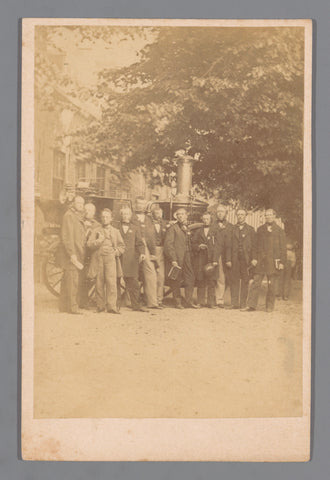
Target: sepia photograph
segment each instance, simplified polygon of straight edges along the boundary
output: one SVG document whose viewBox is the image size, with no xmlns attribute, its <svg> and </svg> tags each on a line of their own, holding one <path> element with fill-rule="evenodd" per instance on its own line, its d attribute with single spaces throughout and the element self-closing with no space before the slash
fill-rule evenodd
<svg viewBox="0 0 330 480">
<path fill-rule="evenodd" d="M 311 20 L 188 20 L 23 19 L 22 76 L 22 436 L 23 458 L 34 460 L 188 460 L 303 461 L 309 460 L 311 325 Z"/>
</svg>

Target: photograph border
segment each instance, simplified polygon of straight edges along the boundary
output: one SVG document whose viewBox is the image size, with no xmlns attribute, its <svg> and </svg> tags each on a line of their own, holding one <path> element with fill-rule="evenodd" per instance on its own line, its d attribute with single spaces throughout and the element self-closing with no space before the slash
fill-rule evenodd
<svg viewBox="0 0 330 480">
<path fill-rule="evenodd" d="M 23 20 L 22 49 L 22 136 L 21 159 L 21 225 L 22 277 L 22 458 L 28 460 L 82 460 L 121 461 L 126 460 L 175 461 L 307 461 L 310 457 L 311 346 L 312 244 L 312 165 L 311 161 L 312 71 L 312 20 L 241 20 L 127 19 L 55 19 L 32 18 Z M 190 26 L 249 27 L 293 26 L 305 28 L 304 143 L 304 233 L 303 288 L 303 416 L 282 418 L 165 419 L 33 419 L 33 384 L 34 298 L 33 271 L 34 195 L 34 27 L 38 25 Z"/>
</svg>

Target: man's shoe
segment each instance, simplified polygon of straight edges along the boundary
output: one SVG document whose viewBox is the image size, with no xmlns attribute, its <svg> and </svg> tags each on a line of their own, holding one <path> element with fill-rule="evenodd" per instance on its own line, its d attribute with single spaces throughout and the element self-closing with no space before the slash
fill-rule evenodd
<svg viewBox="0 0 330 480">
<path fill-rule="evenodd" d="M 224 308 L 226 309 L 238 309 L 241 307 L 234 305 L 236 306 L 230 305 L 229 305 Z"/>
<path fill-rule="evenodd" d="M 186 308 L 200 309 L 199 308 L 201 307 L 199 306 L 198 306 L 192 303 L 187 303 Z"/>
<path fill-rule="evenodd" d="M 224 304 L 217 304 L 216 306 L 219 308 L 224 309 L 225 308 Z"/>
<path fill-rule="evenodd" d="M 107 309 L 108 314 L 109 313 L 116 314 L 120 314 L 120 311 L 119 310 L 111 309 Z"/>
<path fill-rule="evenodd" d="M 184 309 L 183 304 L 182 306 L 181 300 L 177 300 L 176 302 L 175 300 L 175 308 L 180 309 Z"/>
<path fill-rule="evenodd" d="M 94 313 L 100 313 L 105 311 L 105 309 L 103 308 L 97 307 Z"/>
<path fill-rule="evenodd" d="M 243 309 L 240 310 L 243 312 L 255 312 L 256 310 L 255 308 L 251 307 L 247 307 Z"/>
<path fill-rule="evenodd" d="M 207 308 L 213 309 L 217 309 L 217 306 L 213 304 L 209 304 L 208 306 L 207 304 Z"/>
<path fill-rule="evenodd" d="M 271 313 L 275 310 L 272 308 L 266 308 L 266 312 L 269 313 Z"/>
<path fill-rule="evenodd" d="M 142 312 L 146 313 L 150 311 L 146 308 L 141 306 L 141 307 L 131 309 L 134 311 Z"/>
<path fill-rule="evenodd" d="M 283 299 L 284 301 L 288 301 L 288 297 L 286 296 L 284 296 Z"/>
<path fill-rule="evenodd" d="M 162 307 L 158 305 L 153 305 L 155 306 L 150 306 L 147 308 L 152 309 L 157 309 L 162 310 Z"/>
</svg>

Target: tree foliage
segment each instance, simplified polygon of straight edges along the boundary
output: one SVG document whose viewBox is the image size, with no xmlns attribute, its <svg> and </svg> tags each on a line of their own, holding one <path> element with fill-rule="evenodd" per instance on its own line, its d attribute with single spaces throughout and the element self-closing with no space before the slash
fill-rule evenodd
<svg viewBox="0 0 330 480">
<path fill-rule="evenodd" d="M 303 28 L 279 27 L 237 28 L 162 27 L 153 30 L 150 43 L 140 52 L 137 62 L 119 70 L 109 69 L 101 72 L 96 90 L 92 94 L 102 105 L 102 121 L 81 133 L 81 144 L 99 156 L 116 159 L 126 171 L 141 166 L 162 172 L 162 177 L 169 180 L 176 165 L 175 152 L 181 148 L 198 159 L 194 167 L 194 183 L 198 191 L 206 196 L 217 196 L 223 201 L 235 201 L 252 208 L 273 206 L 287 223 L 287 227 L 296 238 L 300 236 L 302 221 L 304 54 Z M 110 35 L 101 29 L 84 32 L 88 42 L 92 42 L 102 34 L 104 42 L 111 41 Z M 128 29 L 133 38 L 138 32 Z"/>
<path fill-rule="evenodd" d="M 160 28 L 157 39 L 145 48 L 140 61 L 118 71 L 102 71 L 97 93 L 104 101 L 103 120 L 95 138 L 102 150 L 125 159 L 127 168 L 145 165 L 151 168 L 158 167 L 169 173 L 175 166 L 175 151 L 182 148 L 192 155 L 198 154 L 199 159 L 194 168 L 194 182 L 205 195 L 218 195 L 223 201 L 235 200 L 250 207 L 274 207 L 292 226 L 298 216 L 294 231 L 298 228 L 302 213 L 302 179 L 303 157 L 302 153 L 304 70 L 304 53 L 303 30 L 299 28 L 180 28 Z"/>
</svg>

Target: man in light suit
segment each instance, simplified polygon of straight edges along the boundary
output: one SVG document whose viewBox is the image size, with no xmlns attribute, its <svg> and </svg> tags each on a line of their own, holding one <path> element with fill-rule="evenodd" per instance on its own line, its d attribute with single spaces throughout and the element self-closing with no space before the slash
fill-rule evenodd
<svg viewBox="0 0 330 480">
<path fill-rule="evenodd" d="M 155 253 L 157 264 L 156 272 L 157 276 L 157 300 L 159 306 L 163 307 L 164 286 L 165 276 L 164 244 L 166 232 L 168 227 L 167 222 L 163 218 L 163 212 L 161 208 L 157 205 L 151 210 L 151 218 L 154 231 L 155 241 Z"/>
<path fill-rule="evenodd" d="M 135 203 L 134 212 L 131 219 L 131 223 L 139 227 L 141 232 L 141 236 L 145 247 L 145 257 L 141 264 L 143 280 L 143 287 L 148 309 L 149 308 L 156 309 L 161 309 L 162 307 L 158 305 L 157 296 L 157 277 L 155 265 L 156 257 L 156 247 L 154 230 L 151 219 L 146 213 L 146 201 L 141 197 L 137 197 Z"/>
<path fill-rule="evenodd" d="M 216 217 L 216 225 L 218 233 L 219 242 L 224 244 L 225 246 L 218 260 L 218 276 L 216 286 L 216 303 L 219 308 L 224 308 L 224 296 L 227 287 L 231 288 L 231 265 L 232 267 L 231 259 L 232 237 L 232 231 L 233 225 L 227 221 L 227 207 L 221 204 L 217 206 Z"/>
<path fill-rule="evenodd" d="M 97 312 L 102 312 L 106 308 L 109 313 L 120 313 L 117 307 L 117 262 L 116 257 L 120 257 L 125 252 L 125 245 L 123 240 L 119 231 L 111 225 L 112 217 L 112 211 L 106 208 L 101 213 L 102 226 L 93 229 L 87 242 L 88 247 L 93 251 L 91 259 L 90 268 L 96 271 L 96 294 Z"/>
</svg>

